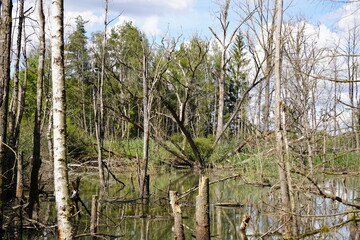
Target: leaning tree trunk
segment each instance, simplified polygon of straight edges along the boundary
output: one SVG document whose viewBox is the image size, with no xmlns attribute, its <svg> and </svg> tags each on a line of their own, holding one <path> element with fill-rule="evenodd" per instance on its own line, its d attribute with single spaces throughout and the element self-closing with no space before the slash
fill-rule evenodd
<svg viewBox="0 0 360 240">
<path fill-rule="evenodd" d="M 38 210 L 39 200 L 38 198 L 39 172 L 41 165 L 40 147 L 41 137 L 41 123 L 42 101 L 42 91 L 44 71 L 45 47 L 45 19 L 43 11 L 43 0 L 38 0 L 38 10 L 40 22 L 40 30 L 39 34 L 40 38 L 40 45 L 38 65 L 37 82 L 37 95 L 35 115 L 34 121 L 33 150 L 32 166 L 31 175 L 31 179 L 29 195 L 29 207 L 28 209 L 30 218 L 37 220 L 38 218 Z"/>
<path fill-rule="evenodd" d="M 277 0 L 276 4 L 277 14 L 277 18 L 275 34 L 275 67 L 274 71 L 275 75 L 275 130 L 276 145 L 278 161 L 278 169 L 280 181 L 281 195 L 281 207 L 283 211 L 282 221 L 283 225 L 282 229 L 284 238 L 287 238 L 291 236 L 291 226 L 289 221 L 291 217 L 289 214 L 291 210 L 291 205 L 289 189 L 288 182 L 288 178 L 286 168 L 286 160 L 284 151 L 285 143 L 284 137 L 282 131 L 285 126 L 282 123 L 282 112 L 283 104 L 281 98 L 281 60 L 282 62 L 281 53 L 281 39 L 282 17 L 283 11 L 282 13 L 283 0 Z"/>
<path fill-rule="evenodd" d="M 53 104 L 53 125 L 54 169 L 54 189 L 56 205 L 58 230 L 58 239 L 65 240 L 73 239 L 73 228 L 70 219 L 70 206 L 71 200 L 69 194 L 69 188 L 67 167 L 66 146 L 66 111 L 64 67 L 64 46 L 63 23 L 63 17 L 64 11 L 63 4 L 63 0 L 52 0 L 52 36 L 51 43 L 52 57 L 51 61 L 52 67 L 52 82 Z"/>
<path fill-rule="evenodd" d="M 0 239 L 3 235 L 2 227 L 3 223 L 4 201 L 4 183 L 5 179 L 4 174 L 8 172 L 9 167 L 6 163 L 6 145 L 7 119 L 8 105 L 9 93 L 10 71 L 10 59 L 11 37 L 12 19 L 11 21 L 12 7 L 12 0 L 3 0 L 1 7 L 0 30 Z"/>
</svg>

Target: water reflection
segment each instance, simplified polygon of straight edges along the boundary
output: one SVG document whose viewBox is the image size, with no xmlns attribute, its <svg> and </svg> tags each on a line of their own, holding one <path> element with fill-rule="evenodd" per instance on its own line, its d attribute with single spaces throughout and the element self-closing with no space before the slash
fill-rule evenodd
<svg viewBox="0 0 360 240">
<path fill-rule="evenodd" d="M 151 197 L 146 201 L 138 199 L 138 195 L 130 184 L 120 191 L 122 187 L 118 184 L 112 183 L 106 193 L 101 192 L 97 183 L 96 174 L 87 174 L 82 176 L 80 194 L 85 204 L 91 209 L 91 199 L 94 194 L 99 195 L 99 217 L 98 232 L 106 235 L 102 236 L 107 239 L 111 236 L 116 236 L 116 239 L 173 239 L 173 226 L 172 211 L 169 204 L 168 191 L 173 190 L 183 192 L 197 184 L 199 176 L 192 172 L 171 172 L 151 176 Z M 281 239 L 279 232 L 281 227 L 280 220 L 280 202 L 278 190 L 274 187 L 270 188 L 265 188 L 247 185 L 240 179 L 236 179 L 217 183 L 210 186 L 210 223 L 212 239 L 224 239 L 228 240 L 237 239 Z M 351 209 L 340 203 L 311 194 L 302 189 L 311 185 L 299 180 L 295 185 L 300 191 L 294 192 L 296 211 L 297 230 L 300 235 L 316 229 L 323 229 L 324 231 L 304 239 L 359 239 L 359 224 L 353 223 L 333 229 L 330 227 L 340 224 L 348 219 L 348 215 L 336 215 Z M 359 192 L 360 182 L 358 177 L 327 179 L 322 187 L 329 193 L 333 193 L 344 199 L 351 201 L 359 198 Z M 194 193 L 181 200 L 185 233 L 186 239 L 192 239 L 195 228 L 194 218 L 195 210 L 195 197 L 197 193 Z M 55 213 L 48 210 L 53 208 L 54 202 L 48 198 L 42 202 L 42 215 L 48 226 L 55 225 Z M 82 216 L 76 221 L 76 230 L 78 235 L 90 232 L 90 218 L 83 209 Z M 244 214 L 249 214 L 251 218 L 245 234 L 239 230 Z M 231 171 L 222 173 L 214 172 L 209 173 L 210 181 L 233 175 Z M 47 231 L 47 235 L 42 234 L 37 239 L 56 239 L 52 231 Z M 130 176 L 123 174 L 119 174 L 119 179 L 126 183 L 130 182 Z M 332 217 L 321 217 L 331 213 Z M 91 239 L 91 237 L 83 237 L 80 239 Z"/>
</svg>

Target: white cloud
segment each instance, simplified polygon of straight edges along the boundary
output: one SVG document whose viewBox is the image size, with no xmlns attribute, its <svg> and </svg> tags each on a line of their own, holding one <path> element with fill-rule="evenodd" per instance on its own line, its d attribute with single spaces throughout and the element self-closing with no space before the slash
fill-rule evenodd
<svg viewBox="0 0 360 240">
<path fill-rule="evenodd" d="M 338 23 L 339 28 L 340 28 L 343 30 L 348 30 L 354 27 L 360 23 L 360 2 L 350 2 L 352 3 L 345 4 L 342 9 L 339 10 L 340 14 L 341 14 L 341 18 Z"/>
<path fill-rule="evenodd" d="M 157 1 L 161 3 L 161 5 L 168 5 L 170 8 L 180 10 L 188 9 L 190 7 L 195 3 L 195 0 L 159 0 Z"/>
<path fill-rule="evenodd" d="M 334 11 L 328 14 L 328 17 L 334 19 L 338 19 L 337 26 L 340 30 L 342 30 L 346 31 L 352 28 L 360 23 L 360 2 L 356 1 L 352 1 L 352 2 L 344 4 L 341 7 Z"/>
<path fill-rule="evenodd" d="M 96 15 L 94 12 L 90 11 L 82 11 L 84 12 L 78 11 L 68 11 L 70 12 L 65 12 L 64 17 L 65 15 L 65 21 L 64 19 L 65 26 L 70 26 L 74 28 L 76 27 L 76 21 L 75 23 L 76 17 L 81 16 L 85 22 L 86 20 L 87 22 L 84 28 L 92 28 L 95 24 L 99 24 L 103 23 L 105 17 Z"/>
<path fill-rule="evenodd" d="M 135 18 L 123 15 L 122 15 L 120 16 L 119 16 L 118 20 L 114 26 L 122 25 L 126 22 L 132 22 L 135 26 L 137 22 Z"/>
<path fill-rule="evenodd" d="M 331 31 L 328 27 L 323 24 L 321 24 L 318 28 L 319 33 L 318 34 L 318 39 L 319 39 L 318 43 L 320 47 L 332 47 L 336 44 L 337 44 L 339 37 L 337 33 Z"/>
<path fill-rule="evenodd" d="M 154 36 L 160 34 L 161 32 L 161 31 L 158 25 L 159 25 L 159 17 L 157 16 L 151 16 L 145 19 L 145 23 L 141 26 L 141 30 L 147 34 L 150 35 Z"/>
<path fill-rule="evenodd" d="M 122 12 L 127 15 L 136 16 L 142 16 L 161 15 L 166 14 L 170 12 L 174 12 L 185 11 L 191 8 L 195 4 L 196 0 L 113 0 L 109 2 L 109 9 L 110 13 L 117 14 Z M 104 9 L 104 2 L 97 0 L 65 0 L 65 6 L 66 10 L 71 11 L 78 11 L 80 8 L 84 11 L 94 11 L 95 8 L 97 12 Z"/>
</svg>

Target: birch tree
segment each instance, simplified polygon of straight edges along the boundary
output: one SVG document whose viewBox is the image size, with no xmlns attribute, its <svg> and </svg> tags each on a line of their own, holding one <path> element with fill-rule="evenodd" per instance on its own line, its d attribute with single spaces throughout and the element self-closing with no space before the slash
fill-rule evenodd
<svg viewBox="0 0 360 240">
<path fill-rule="evenodd" d="M 51 56 L 52 76 L 53 123 L 54 171 L 54 189 L 56 205 L 58 230 L 58 239 L 65 240 L 73 239 L 73 228 L 70 219 L 70 202 L 67 164 L 66 149 L 66 110 L 65 105 L 66 101 L 65 96 L 64 60 L 64 50 L 63 15 L 64 13 L 63 0 L 52 0 L 51 36 L 52 36 L 51 42 L 52 58 Z"/>
</svg>

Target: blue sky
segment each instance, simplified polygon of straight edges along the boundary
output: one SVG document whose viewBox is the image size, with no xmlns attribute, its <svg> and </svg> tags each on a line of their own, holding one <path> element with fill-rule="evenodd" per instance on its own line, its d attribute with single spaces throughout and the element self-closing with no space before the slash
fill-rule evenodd
<svg viewBox="0 0 360 240">
<path fill-rule="evenodd" d="M 182 33 L 186 39 L 194 34 L 199 34 L 202 36 L 210 36 L 209 26 L 216 27 L 217 23 L 215 18 L 216 12 L 220 8 L 216 3 L 220 0 L 109 0 L 110 19 L 121 14 L 119 18 L 113 21 L 112 25 L 120 24 L 124 21 L 131 21 L 149 36 L 155 36 L 160 37 L 169 31 L 172 36 L 177 36 Z M 334 32 L 338 27 L 338 20 L 347 13 L 341 10 L 347 5 L 343 3 L 334 3 L 334 1 L 316 0 L 284 0 L 284 7 L 288 7 L 285 13 L 285 19 L 301 17 L 307 19 L 311 24 L 318 25 L 322 24 Z M 88 33 L 101 30 L 103 22 L 104 0 L 65 0 L 65 8 L 66 24 L 74 26 L 74 18 L 79 15 L 90 22 L 86 26 Z M 234 23 L 240 19 L 234 12 L 231 19 Z M 349 8 L 355 8 L 360 4 L 353 4 L 354 6 Z M 237 1 L 233 1 L 236 10 L 235 2 Z"/>
<path fill-rule="evenodd" d="M 109 20 L 121 14 L 121 16 L 114 20 L 110 27 L 121 24 L 125 21 L 132 21 L 141 31 L 145 32 L 150 39 L 154 37 L 158 39 L 169 33 L 173 38 L 183 34 L 185 39 L 189 39 L 195 34 L 208 38 L 212 37 L 208 27 L 216 28 L 218 25 L 216 18 L 216 12 L 220 10 L 217 2 L 222 2 L 225 0 L 109 0 Z M 329 35 L 336 34 L 341 34 L 341 31 L 348 27 L 352 26 L 356 23 L 360 22 L 360 14 L 358 14 L 360 7 L 360 0 L 345 4 L 343 0 L 284 0 L 284 8 L 286 8 L 284 19 L 295 19 L 300 17 L 307 20 L 315 28 L 322 27 L 324 33 Z M 103 27 L 104 0 L 65 0 L 65 34 L 68 35 L 74 30 L 75 24 L 75 18 L 80 15 L 88 22 L 85 27 L 89 35 L 93 32 L 102 31 Z M 235 12 L 237 8 L 237 2 L 243 3 L 247 1 L 253 2 L 253 0 L 231 0 L 232 8 L 231 23 L 235 24 L 241 20 Z M 45 13 L 47 21 L 47 30 L 49 33 L 51 12 L 50 10 L 51 0 L 44 0 L 46 5 L 45 8 Z M 38 28 L 37 22 L 33 21 L 28 21 L 29 33 Z M 38 0 L 26 0 L 26 9 L 35 5 Z M 33 19 L 37 19 L 37 11 L 33 8 L 35 11 L 29 16 Z M 36 45 L 37 37 L 32 35 L 34 45 Z M 14 16 L 16 11 L 16 1 L 14 4 Z M 334 3 L 337 1 L 341 3 Z"/>
</svg>

